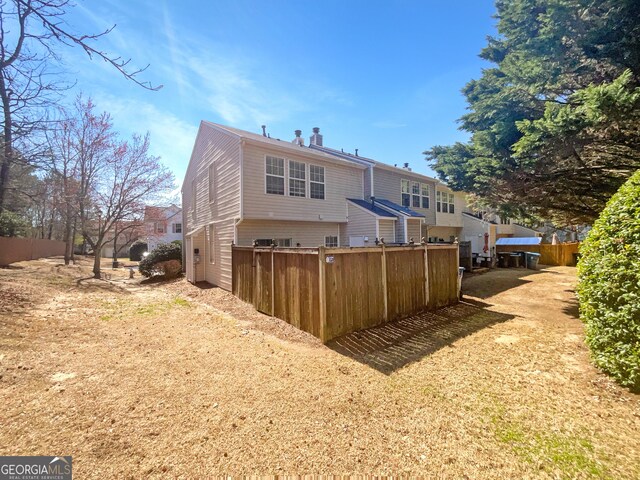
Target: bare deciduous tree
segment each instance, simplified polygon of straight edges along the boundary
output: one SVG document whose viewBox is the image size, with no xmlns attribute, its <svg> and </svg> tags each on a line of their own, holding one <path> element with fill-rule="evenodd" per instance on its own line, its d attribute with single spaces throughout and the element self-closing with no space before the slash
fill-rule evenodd
<svg viewBox="0 0 640 480">
<path fill-rule="evenodd" d="M 74 5 L 68 0 L 5 0 L 0 3 L 0 100 L 2 104 L 2 122 L 0 162 L 0 214 L 3 210 L 9 182 L 10 171 L 15 163 L 25 159 L 29 160 L 27 143 L 33 143 L 37 133 L 48 127 L 47 109 L 60 91 L 66 87 L 58 81 L 58 73 L 52 69 L 59 64 L 56 48 L 60 46 L 79 47 L 91 58 L 100 59 L 108 63 L 127 78 L 143 88 L 154 90 L 161 88 L 139 80 L 138 75 L 148 67 L 138 69 L 130 67 L 130 60 L 110 54 L 94 46 L 96 41 L 110 32 L 114 28 L 95 34 L 82 34 L 71 31 L 64 21 L 65 15 Z M 15 154 L 18 144 L 22 153 L 22 158 Z"/>
</svg>

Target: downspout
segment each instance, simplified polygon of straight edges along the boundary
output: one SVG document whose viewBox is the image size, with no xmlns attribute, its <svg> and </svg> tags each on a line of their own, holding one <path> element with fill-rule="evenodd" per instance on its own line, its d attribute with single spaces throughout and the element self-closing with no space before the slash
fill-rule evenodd
<svg viewBox="0 0 640 480">
<path fill-rule="evenodd" d="M 403 217 L 404 219 L 404 242 L 402 243 L 409 243 L 408 232 L 408 217 Z"/>
<path fill-rule="evenodd" d="M 370 181 L 371 189 L 370 196 L 375 197 L 374 181 L 374 177 L 373 170 L 374 166 L 372 164 L 369 168 L 370 176 Z"/>
</svg>

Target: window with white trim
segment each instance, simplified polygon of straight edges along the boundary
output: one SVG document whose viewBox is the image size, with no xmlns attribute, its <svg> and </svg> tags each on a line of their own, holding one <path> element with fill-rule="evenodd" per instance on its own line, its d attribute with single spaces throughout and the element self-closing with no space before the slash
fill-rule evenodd
<svg viewBox="0 0 640 480">
<path fill-rule="evenodd" d="M 338 237 L 336 236 L 325 236 L 325 246 L 328 247 L 338 247 Z"/>
<path fill-rule="evenodd" d="M 159 234 L 165 233 L 165 226 L 164 222 L 155 222 L 154 227 L 155 234 L 156 233 L 161 233 Z"/>
<path fill-rule="evenodd" d="M 420 208 L 420 199 L 421 201 L 420 192 L 420 186 L 419 182 L 412 182 L 411 188 L 412 198 L 412 207 L 416 208 Z"/>
<path fill-rule="evenodd" d="M 429 188 L 428 184 L 421 183 L 420 185 L 421 193 L 421 207 L 425 209 L 426 209 L 430 208 L 429 203 Z"/>
<path fill-rule="evenodd" d="M 209 225 L 207 231 L 207 236 L 209 256 L 209 264 L 215 264 L 215 225 Z"/>
<path fill-rule="evenodd" d="M 266 193 L 280 195 L 285 195 L 285 176 L 284 159 L 270 156 L 266 156 L 265 166 L 266 164 Z"/>
<path fill-rule="evenodd" d="M 441 193 L 440 191 L 436 191 L 436 208 L 437 212 L 441 212 Z"/>
<path fill-rule="evenodd" d="M 265 247 L 269 247 L 273 244 L 278 247 L 292 247 L 292 238 L 281 238 L 279 239 L 256 239 L 255 241 L 257 246 Z"/>
<path fill-rule="evenodd" d="M 289 162 L 289 195 L 297 197 L 306 197 L 306 166 L 304 163 L 291 160 Z"/>
<path fill-rule="evenodd" d="M 215 199 L 215 163 L 211 163 L 208 169 L 208 197 L 210 203 L 214 203 Z"/>
<path fill-rule="evenodd" d="M 411 198 L 410 189 L 410 181 L 408 180 L 402 179 L 401 182 L 401 202 L 402 206 L 407 207 L 411 206 L 410 205 Z"/>
<path fill-rule="evenodd" d="M 182 224 L 180 223 L 176 223 L 172 224 L 172 231 L 174 234 L 177 233 L 182 233 Z"/>
<path fill-rule="evenodd" d="M 325 199 L 325 172 L 324 167 L 320 166 L 313 165 L 309 165 L 310 196 L 310 198 L 315 199 Z"/>
<path fill-rule="evenodd" d="M 454 212 L 455 214 L 454 199 L 454 194 L 449 194 L 449 213 L 453 214 Z"/>
<path fill-rule="evenodd" d="M 448 200 L 448 193 L 444 192 L 441 192 L 442 204 L 442 212 L 444 213 L 448 213 L 448 205 L 449 207 Z"/>
</svg>

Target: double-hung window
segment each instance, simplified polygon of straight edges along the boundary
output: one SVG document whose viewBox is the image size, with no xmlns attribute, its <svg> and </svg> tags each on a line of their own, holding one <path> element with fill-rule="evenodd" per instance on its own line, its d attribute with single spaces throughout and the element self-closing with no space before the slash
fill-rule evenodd
<svg viewBox="0 0 640 480">
<path fill-rule="evenodd" d="M 410 207 L 411 196 L 410 191 L 410 182 L 411 181 L 402 179 L 401 182 L 401 192 L 402 206 L 406 207 Z"/>
<path fill-rule="evenodd" d="M 454 200 L 454 194 L 450 194 L 448 195 L 449 199 L 449 213 L 455 213 Z"/>
<path fill-rule="evenodd" d="M 428 184 L 421 183 L 420 185 L 421 193 L 421 207 L 425 209 L 429 209 L 429 188 Z"/>
<path fill-rule="evenodd" d="M 266 159 L 266 193 L 270 194 L 283 195 L 285 194 L 285 176 L 284 159 L 282 158 L 267 156 Z"/>
<path fill-rule="evenodd" d="M 436 193 L 436 208 L 437 212 L 441 212 L 441 193 L 442 192 L 438 191 Z"/>
<path fill-rule="evenodd" d="M 172 232 L 175 233 L 182 233 L 182 224 L 180 223 L 175 223 L 173 224 L 172 225 Z"/>
<path fill-rule="evenodd" d="M 306 197 L 306 166 L 304 163 L 291 160 L 289 162 L 289 195 L 296 197 Z"/>
<path fill-rule="evenodd" d="M 325 239 L 325 247 L 338 247 L 338 237 L 336 236 L 326 236 Z"/>
<path fill-rule="evenodd" d="M 420 208 L 420 199 L 421 201 L 420 192 L 420 184 L 417 182 L 412 182 L 411 188 L 412 196 L 412 204 L 411 206 L 415 208 Z"/>
<path fill-rule="evenodd" d="M 325 174 L 324 167 L 313 165 L 309 165 L 310 194 L 310 198 L 315 199 L 325 199 Z"/>
</svg>

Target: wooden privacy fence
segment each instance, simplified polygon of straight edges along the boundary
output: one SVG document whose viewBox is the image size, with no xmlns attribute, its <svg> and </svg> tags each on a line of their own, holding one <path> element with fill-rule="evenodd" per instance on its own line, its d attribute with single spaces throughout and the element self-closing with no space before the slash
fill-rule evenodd
<svg viewBox="0 0 640 480">
<path fill-rule="evenodd" d="M 580 242 L 571 242 L 573 243 L 550 244 L 528 245 L 499 245 L 495 248 L 497 253 L 519 251 L 525 251 L 539 253 L 541 256 L 538 263 L 551 266 L 575 266 L 575 256 L 579 251 Z"/>
<path fill-rule="evenodd" d="M 458 245 L 431 245 L 429 246 L 341 248 L 276 248 L 232 247 L 232 292 L 239 298 L 254 305 L 257 310 L 279 318 L 319 338 L 324 342 L 347 333 L 371 327 L 428 309 L 433 309 L 456 303 L 458 299 Z"/>
<path fill-rule="evenodd" d="M 35 259 L 53 256 L 59 256 L 64 255 L 65 247 L 65 242 L 45 239 L 24 238 L 12 237 L 0 237 L 0 265 L 4 266 L 15 262 Z"/>
</svg>

